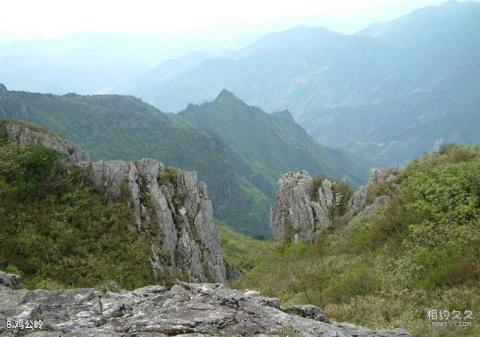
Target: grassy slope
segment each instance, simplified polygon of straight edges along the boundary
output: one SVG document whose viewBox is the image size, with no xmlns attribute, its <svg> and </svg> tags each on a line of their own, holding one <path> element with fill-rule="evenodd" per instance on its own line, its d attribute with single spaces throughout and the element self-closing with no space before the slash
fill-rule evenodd
<svg viewBox="0 0 480 337">
<path fill-rule="evenodd" d="M 83 171 L 70 164 L 66 157 L 53 150 L 37 145 L 18 146 L 6 140 L 5 123 L 0 124 L 0 269 L 21 274 L 27 287 L 55 288 L 74 287 L 111 287 L 112 282 L 123 288 L 135 288 L 153 283 L 154 279 L 149 263 L 149 246 L 145 237 L 137 234 L 128 197 L 115 202 L 110 202 L 103 192 L 94 188 Z"/>
<path fill-rule="evenodd" d="M 222 252 L 227 260 L 235 267 L 243 272 L 250 270 L 253 268 L 262 255 L 268 254 L 272 252 L 273 246 L 271 242 L 246 236 L 239 233 L 218 219 L 216 222 L 221 242 Z"/>
<path fill-rule="evenodd" d="M 374 327 L 405 327 L 418 337 L 433 336 L 479 336 L 480 324 L 475 319 L 471 328 L 434 330 L 426 319 L 427 309 L 440 309 L 480 312 L 480 253 L 478 249 L 480 242 L 480 148 L 450 147 L 413 162 L 399 178 L 402 188 L 402 193 L 392 193 L 392 202 L 382 211 L 371 219 L 360 224 L 352 232 L 325 235 L 318 238 L 318 242 L 312 246 L 302 244 L 277 247 L 269 253 L 258 256 L 255 267 L 243 275 L 233 285 L 239 288 L 256 288 L 269 295 L 276 296 L 290 303 L 313 303 L 324 308 L 328 316 L 335 320 L 351 322 Z M 375 187 L 375 191 L 393 191 L 387 184 Z"/>
</svg>

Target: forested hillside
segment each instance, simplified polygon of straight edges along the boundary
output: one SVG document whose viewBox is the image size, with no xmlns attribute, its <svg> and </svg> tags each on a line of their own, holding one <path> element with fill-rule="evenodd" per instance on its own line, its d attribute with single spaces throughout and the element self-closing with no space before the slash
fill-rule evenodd
<svg viewBox="0 0 480 337">
<path fill-rule="evenodd" d="M 178 118 L 174 115 L 166 114 L 134 97 L 129 96 L 103 95 L 85 96 L 70 94 L 62 96 L 11 91 L 2 86 L 0 90 L 0 117 L 31 121 L 59 132 L 81 145 L 96 159 L 115 159 L 134 160 L 146 157 L 158 159 L 167 165 L 197 171 L 200 178 L 208 184 L 210 196 L 213 202 L 216 216 L 226 221 L 242 232 L 251 235 L 268 236 L 268 213 L 272 203 L 275 180 L 286 170 L 299 168 L 306 165 L 315 173 L 335 176 L 338 180 L 344 177 L 357 185 L 365 175 L 366 170 L 362 163 L 339 152 L 321 146 L 310 137 L 290 118 L 271 117 L 260 110 L 246 105 L 231 94 L 220 95 L 216 101 L 199 108 L 192 107 L 180 115 L 186 118 Z M 210 118 L 211 122 L 223 125 L 223 129 L 215 130 L 188 117 L 191 111 L 197 111 L 198 118 Z M 208 107 L 218 120 L 214 122 L 206 111 L 204 115 L 200 110 Z M 245 157 L 254 153 L 256 158 Z M 256 126 L 256 120 L 263 121 Z M 254 126 L 251 130 L 244 129 Z"/>
</svg>

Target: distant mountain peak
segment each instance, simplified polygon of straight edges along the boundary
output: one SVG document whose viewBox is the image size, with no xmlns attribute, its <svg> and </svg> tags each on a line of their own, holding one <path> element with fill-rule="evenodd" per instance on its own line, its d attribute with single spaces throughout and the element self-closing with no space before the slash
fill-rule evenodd
<svg viewBox="0 0 480 337">
<path fill-rule="evenodd" d="M 0 83 L 0 93 L 6 93 L 8 90 L 6 86 L 4 84 Z"/>
<path fill-rule="evenodd" d="M 223 89 L 219 94 L 215 100 L 215 102 L 224 101 L 229 101 L 244 102 L 236 96 L 235 95 L 235 94 L 230 91 L 226 89 Z"/>
</svg>

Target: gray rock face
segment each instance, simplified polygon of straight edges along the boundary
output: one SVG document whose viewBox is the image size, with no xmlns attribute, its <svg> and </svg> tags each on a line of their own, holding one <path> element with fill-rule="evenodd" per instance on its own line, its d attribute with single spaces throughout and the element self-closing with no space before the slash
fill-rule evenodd
<svg viewBox="0 0 480 337">
<path fill-rule="evenodd" d="M 349 220 L 349 225 L 353 225 L 356 224 L 362 220 L 373 216 L 374 215 L 389 202 L 391 198 L 387 195 L 383 195 L 376 198 L 375 199 L 372 203 L 366 206 L 358 212 Z"/>
<path fill-rule="evenodd" d="M 332 229 L 336 226 L 337 220 L 341 219 L 344 224 L 354 224 L 362 219 L 373 215 L 390 200 L 390 196 L 377 196 L 373 202 L 368 203 L 369 190 L 372 185 L 383 182 L 392 182 L 401 171 L 400 169 L 372 169 L 369 182 L 355 191 L 347 202 L 345 196 L 335 191 L 332 181 L 323 178 L 317 191 L 313 179 L 306 171 L 290 172 L 281 177 L 277 186 L 277 200 L 271 211 L 270 225 L 273 239 L 278 242 L 283 241 L 297 242 L 302 241 L 311 242 L 317 232 L 326 229 Z M 342 202 L 346 202 L 346 207 L 341 215 L 336 212 Z"/>
<path fill-rule="evenodd" d="M 373 168 L 370 172 L 370 177 L 369 184 L 379 183 L 382 182 L 391 180 L 401 172 L 401 169 L 397 168 L 389 168 L 383 169 L 377 168 Z"/>
<path fill-rule="evenodd" d="M 0 272 L 0 286 L 3 286 L 8 287 L 12 289 L 20 289 L 22 288 L 22 284 L 21 277 L 17 275 L 5 273 L 1 271 Z"/>
<path fill-rule="evenodd" d="M 357 214 L 362 211 L 365 207 L 367 203 L 367 199 L 368 185 L 365 185 L 360 187 L 357 191 L 355 191 L 349 201 L 348 205 L 348 209 L 351 216 L 353 216 Z"/>
<path fill-rule="evenodd" d="M 198 180 L 196 172 L 167 169 L 158 160 L 144 159 L 135 162 L 119 161 L 90 161 L 90 157 L 77 145 L 71 143 L 52 133 L 34 129 L 13 122 L 6 124 L 8 138 L 20 145 L 29 144 L 41 144 L 65 154 L 69 154 L 76 165 L 88 171 L 95 186 L 106 193 L 112 200 L 129 199 L 124 202 L 132 202 L 136 228 L 138 232 L 146 234 L 149 239 L 151 255 L 151 265 L 157 280 L 162 283 L 169 283 L 178 280 L 193 282 L 225 282 L 226 273 L 217 232 L 214 224 L 212 205 L 207 192 L 207 186 Z"/>
<path fill-rule="evenodd" d="M 182 283 L 169 289 L 161 286 L 151 286 L 127 292 L 103 294 L 93 289 L 76 289 L 60 291 L 32 290 L 14 290 L 0 286 L 0 314 L 4 319 L 0 320 L 0 336 L 11 336 L 18 333 L 34 337 L 79 337 L 96 336 L 115 337 L 206 336 L 285 336 L 290 335 L 306 337 L 328 336 L 357 337 L 408 337 L 408 333 L 400 329 L 385 331 L 375 331 L 349 324 L 321 321 L 321 310 L 313 306 L 302 306 L 292 307 L 282 310 L 277 299 L 266 298 L 257 293 L 253 295 L 230 289 L 218 284 L 196 284 Z M 43 330 L 6 330 L 6 320 L 34 320 L 42 320 Z"/>
<path fill-rule="evenodd" d="M 360 221 L 361 219 L 370 217 L 375 214 L 378 210 L 386 205 L 390 201 L 390 197 L 386 195 L 377 196 L 371 203 L 367 205 L 369 190 L 373 185 L 385 182 L 393 182 L 402 171 L 400 168 L 391 168 L 383 169 L 375 168 L 370 171 L 370 178 L 366 185 L 362 186 L 356 191 L 350 199 L 348 205 L 348 217 L 350 219 L 350 224 L 354 224 Z"/>
<path fill-rule="evenodd" d="M 270 221 L 273 240 L 278 241 L 287 240 L 295 242 L 302 241 L 312 241 L 314 232 L 316 231 L 314 210 L 312 206 L 311 195 L 313 188 L 313 178 L 305 171 L 294 172 L 286 173 L 279 181 L 277 187 L 277 199 L 275 205 L 271 211 Z"/>
<path fill-rule="evenodd" d="M 208 197 L 206 185 L 198 180 L 196 172 L 173 169 L 166 169 L 158 160 L 148 159 L 143 159 L 135 162 L 117 161 L 97 161 L 79 164 L 90 172 L 94 183 L 99 188 L 104 188 L 107 194 L 114 199 L 119 199 L 125 191 L 132 198 L 136 225 L 138 230 L 145 233 L 149 236 L 151 245 L 151 264 L 156 276 L 159 281 L 166 279 L 176 279 L 192 282 L 224 282 L 226 273 L 217 232 L 213 219 L 212 204 Z"/>
<path fill-rule="evenodd" d="M 315 234 L 319 231 L 326 229 L 332 228 L 335 208 L 342 200 L 343 196 L 339 193 L 335 193 L 332 182 L 327 179 L 322 180 L 320 186 L 316 191 L 314 184 L 314 179 L 305 171 L 290 172 L 281 177 L 277 186 L 277 197 L 276 202 L 271 211 L 270 225 L 274 241 L 281 241 L 298 242 L 303 241 L 312 242 Z"/>
<path fill-rule="evenodd" d="M 8 123 L 6 126 L 7 136 L 10 140 L 15 141 L 18 145 L 33 144 L 40 144 L 64 154 L 69 155 L 75 162 L 79 162 L 91 160 L 90 156 L 77 145 L 72 143 L 53 133 L 49 133 L 38 131 L 20 124 L 14 123 Z"/>
</svg>

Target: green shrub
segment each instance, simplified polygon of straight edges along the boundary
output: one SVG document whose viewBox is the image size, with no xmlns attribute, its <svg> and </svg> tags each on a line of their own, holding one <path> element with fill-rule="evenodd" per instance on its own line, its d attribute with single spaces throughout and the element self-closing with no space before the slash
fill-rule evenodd
<svg viewBox="0 0 480 337">
<path fill-rule="evenodd" d="M 112 202 L 102 193 L 94 188 L 85 172 L 70 163 L 65 157 L 54 151 L 39 145 L 18 147 L 12 143 L 5 143 L 0 149 L 0 269 L 4 269 L 10 265 L 16 266 L 15 272 L 23 275 L 25 286 L 50 288 L 67 287 L 93 287 L 111 280 L 117 282 L 121 288 L 134 288 L 154 282 L 149 262 L 149 245 L 145 238 L 136 232 L 128 195 L 116 202 Z"/>
<path fill-rule="evenodd" d="M 375 271 L 374 271 L 366 265 L 360 265 L 346 271 L 339 276 L 326 292 L 329 303 L 342 303 L 347 302 L 356 296 L 372 294 L 381 288 L 381 281 Z"/>
<path fill-rule="evenodd" d="M 312 190 L 310 194 L 311 200 L 318 202 L 318 197 L 319 199 L 318 192 L 319 188 L 321 188 L 323 180 L 328 178 L 324 176 L 314 176 L 313 179 L 313 186 Z"/>
<path fill-rule="evenodd" d="M 16 266 L 12 265 L 8 265 L 5 269 L 5 272 L 11 274 L 21 275 L 21 271 Z"/>
<path fill-rule="evenodd" d="M 41 289 L 52 290 L 61 290 L 65 288 L 65 285 L 60 284 L 46 277 L 45 277 L 36 282 L 35 283 L 35 288 Z"/>
</svg>

